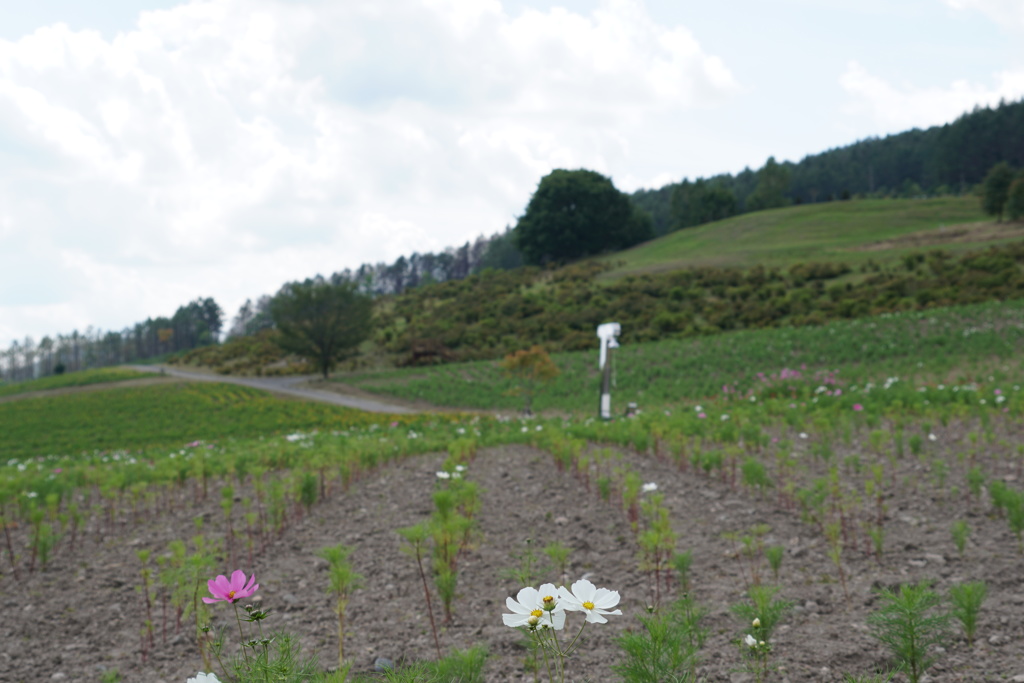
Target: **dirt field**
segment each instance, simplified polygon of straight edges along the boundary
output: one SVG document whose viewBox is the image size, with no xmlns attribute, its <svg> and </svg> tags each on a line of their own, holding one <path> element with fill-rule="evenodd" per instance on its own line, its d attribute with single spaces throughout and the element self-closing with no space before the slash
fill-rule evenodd
<svg viewBox="0 0 1024 683">
<path fill-rule="evenodd" d="M 866 615 L 878 603 L 873 588 L 928 578 L 942 594 L 955 582 L 982 579 L 990 587 L 973 649 L 958 635 L 941 655 L 928 681 L 1024 681 L 1024 639 L 1022 573 L 1024 560 L 1004 519 L 989 517 L 987 503 L 940 495 L 927 481 L 924 466 L 908 455 L 902 466 L 903 494 L 888 500 L 886 549 L 880 564 L 863 549 L 843 556 L 851 600 L 847 602 L 821 535 L 794 512 L 779 510 L 772 495 L 763 500 L 652 456 L 629 453 L 622 460 L 665 494 L 681 549 L 693 551 L 693 597 L 711 611 L 704 624 L 710 629 L 700 668 L 707 681 L 746 681 L 736 643 L 742 625 L 727 607 L 742 600 L 750 572 L 723 533 L 769 524 L 765 542 L 786 547 L 780 579 L 781 596 L 796 603 L 774 637 L 775 681 L 841 681 L 843 673 L 864 674 L 885 662 L 885 653 L 867 633 Z M 454 622 L 441 630 L 442 649 L 483 644 L 489 649 L 487 681 L 528 681 L 519 633 L 502 625 L 505 599 L 522 586 L 502 576 L 529 537 L 541 546 L 557 540 L 573 548 L 568 580 L 583 577 L 621 593 L 623 616 L 587 629 L 584 643 L 567 670 L 573 681 L 616 681 L 611 667 L 622 658 L 614 637 L 639 625 L 635 618 L 651 600 L 647 577 L 637 569 L 637 546 L 629 524 L 618 505 L 606 503 L 572 474 L 557 471 L 549 455 L 527 447 L 511 446 L 481 451 L 466 474 L 484 489 L 479 544 L 462 562 Z M 16 579 L 7 572 L 0 579 L 0 681 L 97 681 L 105 670 L 115 667 L 127 681 L 182 681 L 203 667 L 188 624 L 179 633 L 157 613 L 156 650 L 142 663 L 139 636 L 144 616 L 136 551 L 146 547 L 163 554 L 170 540 L 191 536 L 194 516 L 204 517 L 206 534 L 224 533 L 218 494 L 196 507 L 183 498 L 176 510 L 110 535 L 91 528 L 74 555 L 59 547 L 47 570 Z M 428 519 L 440 455 L 416 457 L 371 473 L 351 489 L 318 504 L 251 564 L 243 560 L 240 568 L 257 574 L 263 606 L 271 610 L 268 628 L 282 627 L 300 636 L 306 651 L 317 651 L 328 666 L 336 655 L 335 619 L 326 587 L 326 563 L 314 555 L 321 547 L 341 543 L 355 547 L 354 564 L 367 580 L 350 602 L 346 650 L 358 671 L 371 671 L 377 656 L 397 661 L 436 657 L 415 562 L 401 552 L 395 529 Z M 948 530 L 955 519 L 967 519 L 973 530 L 964 560 L 958 557 Z M 233 629 L 230 608 L 217 605 L 216 624 Z M 959 439 L 954 425 L 938 436 L 954 450 Z M 761 576 L 773 581 L 766 564 Z"/>
</svg>

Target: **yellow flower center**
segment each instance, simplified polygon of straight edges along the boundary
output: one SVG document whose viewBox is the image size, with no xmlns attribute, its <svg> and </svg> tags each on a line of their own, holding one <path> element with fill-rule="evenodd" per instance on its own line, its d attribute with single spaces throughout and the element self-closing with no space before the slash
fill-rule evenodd
<svg viewBox="0 0 1024 683">
<path fill-rule="evenodd" d="M 530 612 L 533 617 L 540 617 L 543 615 L 543 611 L 538 609 L 536 609 Z"/>
<path fill-rule="evenodd" d="M 583 607 L 588 610 L 593 610 L 595 606 L 593 602 L 588 601 L 584 601 L 586 602 L 583 602 Z"/>
<path fill-rule="evenodd" d="M 229 599 L 233 599 L 235 595 L 236 591 L 229 591 L 228 593 L 228 597 Z"/>
</svg>

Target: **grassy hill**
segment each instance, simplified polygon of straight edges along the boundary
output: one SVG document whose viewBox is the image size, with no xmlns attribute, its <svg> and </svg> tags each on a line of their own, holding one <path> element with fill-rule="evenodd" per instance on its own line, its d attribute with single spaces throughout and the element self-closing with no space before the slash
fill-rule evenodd
<svg viewBox="0 0 1024 683">
<path fill-rule="evenodd" d="M 667 235 L 627 251 L 558 268 L 485 271 L 462 280 L 426 285 L 376 300 L 374 335 L 343 368 L 350 370 L 492 359 L 540 343 L 553 353 L 593 348 L 595 325 L 612 319 L 621 323 L 626 344 L 701 336 L 736 330 L 810 325 L 889 312 L 1024 298 L 1024 224 L 984 222 L 975 197 L 944 197 L 918 200 L 902 199 L 830 202 L 753 213 Z M 182 364 L 206 366 L 226 374 L 279 374 L 307 370 L 301 363 L 290 363 L 267 335 L 199 349 L 181 359 Z"/>
<path fill-rule="evenodd" d="M 975 196 L 924 199 L 886 199 L 830 202 L 795 206 L 746 214 L 675 232 L 604 259 L 617 265 L 603 277 L 613 278 L 631 274 L 659 273 L 686 268 L 720 267 L 747 268 L 757 265 L 786 268 L 804 261 L 839 261 L 857 267 L 871 259 L 880 261 L 900 259 L 908 253 L 930 248 L 964 249 L 1024 236 L 1024 225 L 1009 225 L 995 231 L 982 212 Z"/>
<path fill-rule="evenodd" d="M 827 325 L 746 330 L 692 339 L 671 339 L 639 344 L 624 344 L 613 356 L 615 411 L 620 412 L 631 401 L 648 410 L 675 409 L 690 402 L 750 395 L 785 395 L 794 385 L 883 383 L 888 377 L 898 377 L 911 386 L 1019 381 L 1021 366 L 1019 351 L 1024 340 L 1024 301 L 995 302 L 837 321 Z M 524 401 L 513 392 L 514 383 L 503 374 L 497 361 L 474 361 L 427 367 L 346 373 L 334 379 L 374 393 L 457 408 L 517 411 Z M 534 404 L 538 410 L 589 414 L 596 410 L 599 381 L 596 340 L 589 350 L 551 354 L 561 374 L 538 391 Z"/>
<path fill-rule="evenodd" d="M 52 391 L 72 387 L 76 387 L 145 378 L 153 375 L 124 368 L 113 367 L 86 370 L 78 372 L 50 376 L 32 380 L 8 384 L 0 384 L 0 398 L 26 393 Z"/>
</svg>

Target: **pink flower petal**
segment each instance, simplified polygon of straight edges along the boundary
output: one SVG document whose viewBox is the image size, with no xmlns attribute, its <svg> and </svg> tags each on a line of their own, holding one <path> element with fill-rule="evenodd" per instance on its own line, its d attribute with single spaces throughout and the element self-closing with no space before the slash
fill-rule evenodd
<svg viewBox="0 0 1024 683">
<path fill-rule="evenodd" d="M 245 573 L 241 570 L 236 570 L 232 573 L 230 585 L 230 590 L 237 592 L 241 591 L 245 587 L 246 578 Z"/>
</svg>

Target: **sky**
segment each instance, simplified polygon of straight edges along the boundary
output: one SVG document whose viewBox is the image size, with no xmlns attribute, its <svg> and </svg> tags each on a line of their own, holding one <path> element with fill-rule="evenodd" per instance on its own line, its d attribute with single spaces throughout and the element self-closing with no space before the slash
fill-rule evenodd
<svg viewBox="0 0 1024 683">
<path fill-rule="evenodd" d="M 666 0 L 139 0 L 0 0 L 0 349 L 14 341 L 95 329 L 118 331 L 204 296 L 222 305 L 228 324 L 245 300 L 276 292 L 286 282 L 454 246 L 514 225 L 543 176 L 557 168 L 597 170 L 625 191 L 762 166 L 768 157 L 792 161 L 858 140 L 951 122 L 967 110 L 1024 98 L 1024 0 L 731 0 L 715 3 Z"/>
</svg>

